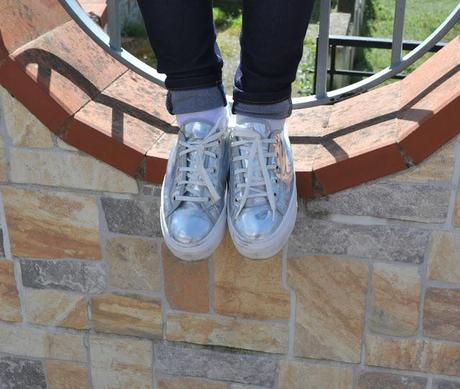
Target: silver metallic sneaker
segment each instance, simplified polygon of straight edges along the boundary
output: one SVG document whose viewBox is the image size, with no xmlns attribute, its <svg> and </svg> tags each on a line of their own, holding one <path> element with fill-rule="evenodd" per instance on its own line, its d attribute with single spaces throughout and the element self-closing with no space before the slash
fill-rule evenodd
<svg viewBox="0 0 460 389">
<path fill-rule="evenodd" d="M 291 148 L 286 128 L 272 130 L 267 121 L 255 119 L 248 122 L 237 124 L 230 132 L 231 152 L 230 177 L 228 193 L 228 226 L 235 245 L 239 252 L 243 255 L 250 258 L 259 259 L 271 257 L 281 250 L 286 243 L 294 227 L 297 211 L 297 197 L 295 175 Z"/>
<path fill-rule="evenodd" d="M 225 232 L 226 216 L 226 184 L 228 173 L 228 143 L 227 118 L 225 114 L 214 124 L 202 121 L 190 121 L 182 126 L 178 135 L 178 140 L 169 157 L 166 174 L 162 186 L 160 215 L 162 232 L 167 246 L 178 257 L 184 260 L 198 260 L 210 256 L 219 244 Z"/>
</svg>

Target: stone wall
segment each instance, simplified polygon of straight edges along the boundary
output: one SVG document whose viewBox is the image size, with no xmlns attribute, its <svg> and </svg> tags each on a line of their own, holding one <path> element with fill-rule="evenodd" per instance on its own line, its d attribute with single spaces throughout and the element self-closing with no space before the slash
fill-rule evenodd
<svg viewBox="0 0 460 389">
<path fill-rule="evenodd" d="M 261 388 L 299 389 L 460 388 L 460 198 L 457 194 L 460 175 L 460 143 L 456 139 L 419 166 L 405 172 L 323 198 L 301 203 L 296 227 L 288 247 L 270 260 L 252 261 L 238 255 L 227 236 L 211 259 L 188 264 L 173 257 L 163 244 L 158 220 L 159 188 L 136 181 L 60 141 L 0 87 L 0 224 L 1 228 L 0 291 L 0 388 L 65 388 L 252 389 Z"/>
</svg>

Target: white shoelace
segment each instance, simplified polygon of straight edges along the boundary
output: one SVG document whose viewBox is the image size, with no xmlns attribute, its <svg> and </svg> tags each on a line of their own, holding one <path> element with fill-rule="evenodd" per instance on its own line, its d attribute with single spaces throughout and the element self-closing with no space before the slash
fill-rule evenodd
<svg viewBox="0 0 460 389">
<path fill-rule="evenodd" d="M 247 168 L 239 168 L 234 171 L 234 175 L 243 174 L 244 182 L 236 184 L 236 189 L 243 189 L 243 193 L 240 200 L 239 208 L 236 213 L 235 218 L 243 210 L 248 199 L 260 197 L 267 197 L 274 218 L 276 207 L 275 196 L 269 174 L 269 170 L 274 170 L 278 167 L 272 164 L 268 164 L 268 158 L 275 157 L 275 153 L 268 151 L 270 147 L 269 145 L 275 143 L 275 139 L 262 139 L 260 134 L 256 131 L 248 127 L 238 127 L 233 131 L 234 135 L 238 140 L 232 142 L 230 146 L 239 148 L 239 155 L 232 157 L 232 162 L 245 161 L 247 164 Z M 257 179 L 259 175 L 261 179 Z"/>
<path fill-rule="evenodd" d="M 209 150 L 219 144 L 224 133 L 224 131 L 217 132 L 221 122 L 225 118 L 221 117 L 213 126 L 210 130 L 207 136 L 202 139 L 186 141 L 179 140 L 179 144 L 185 148 L 179 154 L 179 156 L 186 156 L 187 166 L 180 166 L 178 171 L 185 174 L 184 179 L 178 181 L 176 185 L 185 185 L 185 193 L 182 195 L 175 194 L 174 199 L 179 201 L 202 202 L 207 202 L 212 199 L 215 203 L 221 198 L 213 183 L 209 175 L 216 172 L 214 168 L 206 168 L 204 165 L 206 155 L 212 158 L 218 158 L 217 154 Z M 188 190 L 192 185 L 199 186 L 205 186 L 208 190 L 211 197 L 197 196 L 193 195 L 193 189 Z M 194 166 L 191 166 L 192 158 L 195 158 Z"/>
</svg>

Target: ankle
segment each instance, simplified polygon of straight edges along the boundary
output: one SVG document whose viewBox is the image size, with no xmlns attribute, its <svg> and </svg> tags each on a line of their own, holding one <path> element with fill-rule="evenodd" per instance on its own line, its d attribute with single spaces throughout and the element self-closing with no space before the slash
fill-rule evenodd
<svg viewBox="0 0 460 389">
<path fill-rule="evenodd" d="M 261 117 L 249 116 L 247 115 L 237 114 L 235 119 L 236 123 L 236 124 L 240 124 L 255 121 L 262 121 L 268 124 L 270 128 L 270 130 L 273 130 L 283 128 L 285 123 L 286 119 L 272 119 Z"/>
<path fill-rule="evenodd" d="M 213 109 L 203 111 L 195 112 L 180 114 L 176 114 L 176 121 L 179 126 L 181 126 L 185 123 L 192 120 L 207 121 L 212 123 L 216 123 L 218 119 L 224 115 L 227 115 L 227 107 L 218 107 Z"/>
</svg>

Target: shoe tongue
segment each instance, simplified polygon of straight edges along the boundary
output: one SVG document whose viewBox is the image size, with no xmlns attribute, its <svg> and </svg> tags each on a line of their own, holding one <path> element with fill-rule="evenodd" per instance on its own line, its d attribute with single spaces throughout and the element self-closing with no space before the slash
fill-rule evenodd
<svg viewBox="0 0 460 389">
<path fill-rule="evenodd" d="M 252 129 L 258 133 L 260 134 L 263 139 L 268 138 L 271 132 L 270 125 L 263 120 L 252 119 L 254 120 L 248 121 L 243 121 L 239 123 L 238 124 L 248 128 Z"/>
<path fill-rule="evenodd" d="M 212 127 L 210 123 L 199 121 L 193 121 L 184 125 L 182 131 L 186 139 L 187 140 L 191 140 L 204 139 L 209 133 Z"/>
</svg>

